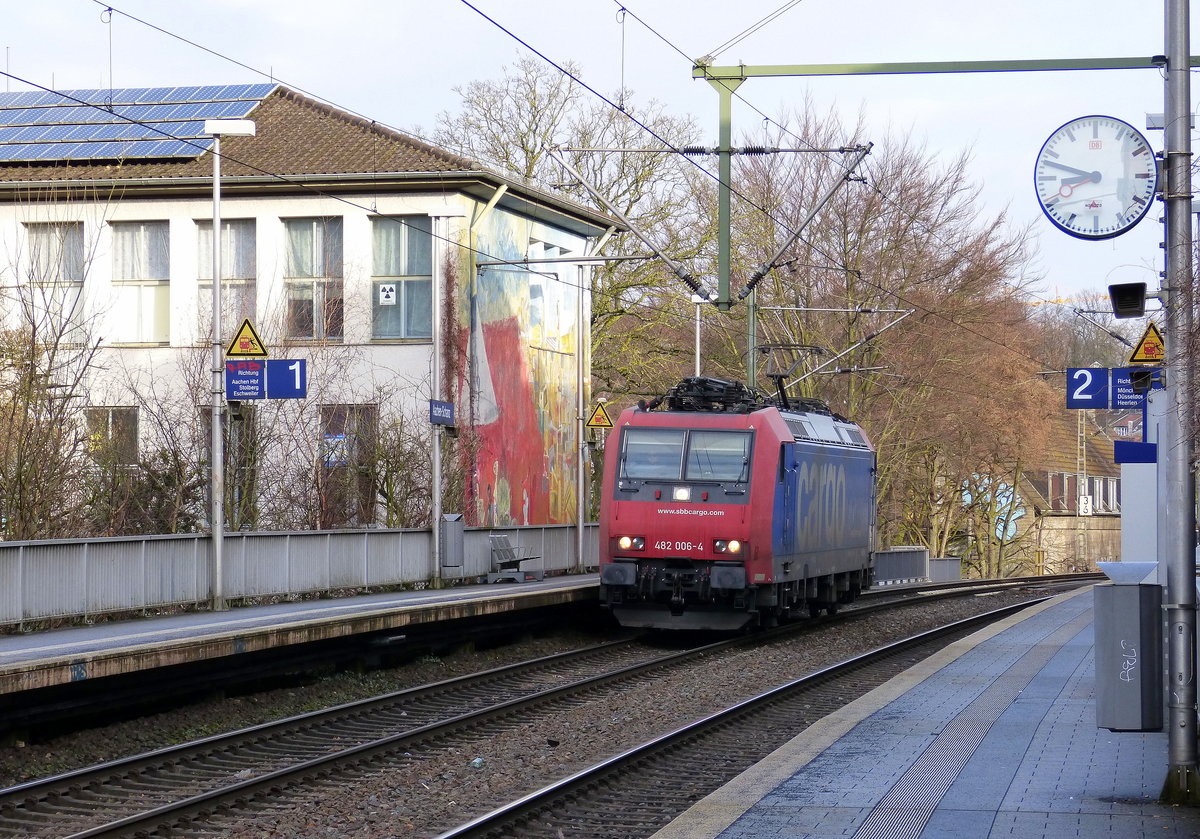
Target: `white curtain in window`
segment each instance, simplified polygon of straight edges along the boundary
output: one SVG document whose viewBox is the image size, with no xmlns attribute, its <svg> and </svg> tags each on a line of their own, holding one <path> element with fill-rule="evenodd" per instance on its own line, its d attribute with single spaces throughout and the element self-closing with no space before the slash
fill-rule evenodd
<svg viewBox="0 0 1200 839">
<path fill-rule="evenodd" d="M 116 340 L 120 342 L 168 344 L 170 336 L 169 298 L 169 286 L 164 284 L 123 284 L 114 289 L 118 329 Z"/>
<path fill-rule="evenodd" d="M 432 336 L 432 287 L 431 280 L 409 280 L 404 283 L 405 291 L 405 337 L 414 338 L 427 338 Z"/>
<path fill-rule="evenodd" d="M 342 219 L 338 217 L 291 219 L 284 221 L 287 235 L 286 277 L 342 277 Z"/>
<path fill-rule="evenodd" d="M 418 276 L 432 274 L 432 220 L 426 216 L 407 216 L 400 218 L 377 218 L 373 220 L 373 275 L 378 276 Z"/>
<path fill-rule="evenodd" d="M 256 229 L 254 219 L 228 220 L 222 219 L 221 264 L 222 279 L 251 279 L 256 277 Z M 197 223 L 198 229 L 198 256 L 197 277 L 212 280 L 212 221 L 201 221 Z"/>
<path fill-rule="evenodd" d="M 114 260 L 113 267 L 113 279 L 117 281 L 124 280 L 169 279 L 169 222 L 157 222 L 130 222 L 112 223 Z"/>
<path fill-rule="evenodd" d="M 65 223 L 27 224 L 30 279 L 32 283 L 47 284 L 79 284 L 83 282 L 84 268 L 83 223 Z"/>
</svg>

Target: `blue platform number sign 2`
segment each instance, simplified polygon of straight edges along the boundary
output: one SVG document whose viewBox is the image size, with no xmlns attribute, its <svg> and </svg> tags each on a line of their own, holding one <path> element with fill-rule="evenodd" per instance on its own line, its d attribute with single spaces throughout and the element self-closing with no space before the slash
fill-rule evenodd
<svg viewBox="0 0 1200 839">
<path fill-rule="evenodd" d="M 1073 368 L 1067 370 L 1067 384 L 1066 407 L 1073 409 L 1104 409 L 1108 407 L 1109 397 L 1109 368 Z"/>
</svg>

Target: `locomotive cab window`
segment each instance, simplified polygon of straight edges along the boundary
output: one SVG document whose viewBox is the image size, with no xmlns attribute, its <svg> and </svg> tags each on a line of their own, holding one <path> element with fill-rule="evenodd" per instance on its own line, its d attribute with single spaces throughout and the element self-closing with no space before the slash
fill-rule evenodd
<svg viewBox="0 0 1200 839">
<path fill-rule="evenodd" d="M 685 436 L 684 430 L 643 428 L 630 428 L 625 431 L 622 458 L 622 477 L 645 480 L 680 480 Z"/>
<path fill-rule="evenodd" d="M 685 466 L 684 478 L 690 480 L 729 481 L 746 481 L 748 475 L 750 447 L 750 433 L 737 431 L 707 431 L 693 430 L 689 432 L 688 450 Z"/>
</svg>

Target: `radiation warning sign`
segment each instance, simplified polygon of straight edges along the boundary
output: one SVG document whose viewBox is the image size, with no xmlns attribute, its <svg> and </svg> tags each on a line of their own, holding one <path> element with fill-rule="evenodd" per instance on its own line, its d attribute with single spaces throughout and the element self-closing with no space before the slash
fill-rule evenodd
<svg viewBox="0 0 1200 839">
<path fill-rule="evenodd" d="M 593 428 L 610 429 L 614 427 L 612 422 L 604 408 L 603 402 L 596 406 L 586 423 L 587 428 Z"/>
<path fill-rule="evenodd" d="M 1165 360 L 1165 346 L 1163 337 L 1157 326 L 1152 321 L 1147 327 L 1143 335 L 1136 345 L 1128 360 L 1129 364 L 1162 364 Z"/>
<path fill-rule="evenodd" d="M 247 317 L 243 322 L 226 350 L 226 356 L 232 358 L 265 358 L 268 354 L 264 344 L 259 337 L 251 321 Z"/>
</svg>

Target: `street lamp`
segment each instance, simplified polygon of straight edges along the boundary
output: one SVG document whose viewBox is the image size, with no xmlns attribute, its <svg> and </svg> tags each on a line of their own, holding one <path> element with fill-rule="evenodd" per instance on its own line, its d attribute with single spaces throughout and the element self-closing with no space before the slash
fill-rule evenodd
<svg viewBox="0 0 1200 839">
<path fill-rule="evenodd" d="M 221 213 L 220 206 L 221 184 L 221 136 L 255 136 L 255 124 L 252 120 L 236 119 L 212 119 L 204 121 L 203 134 L 213 137 L 213 215 L 211 245 L 212 249 L 212 351 L 210 520 L 213 570 L 211 607 L 215 612 L 227 609 L 223 592 L 224 466 L 222 423 L 224 392 L 224 372 L 221 324 Z"/>
</svg>

